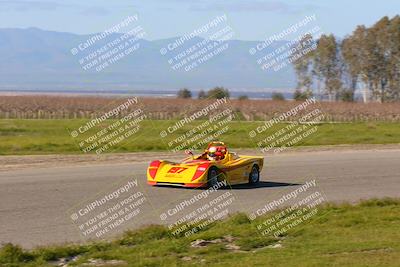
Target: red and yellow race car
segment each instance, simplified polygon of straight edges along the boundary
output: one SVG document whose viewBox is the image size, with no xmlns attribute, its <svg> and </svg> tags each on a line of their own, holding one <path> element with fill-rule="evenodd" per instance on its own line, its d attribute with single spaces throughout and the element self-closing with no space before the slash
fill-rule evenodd
<svg viewBox="0 0 400 267">
<path fill-rule="evenodd" d="M 245 183 L 255 184 L 259 182 L 260 176 L 260 172 L 263 166 L 263 157 L 255 156 L 240 156 L 233 152 L 229 152 L 226 145 L 222 142 L 211 142 L 202 154 L 195 156 L 189 151 L 190 156 L 179 163 L 163 160 L 156 160 L 151 162 L 147 170 L 147 180 L 149 185 L 170 185 L 188 187 L 212 187 L 225 180 L 229 185 Z"/>
</svg>

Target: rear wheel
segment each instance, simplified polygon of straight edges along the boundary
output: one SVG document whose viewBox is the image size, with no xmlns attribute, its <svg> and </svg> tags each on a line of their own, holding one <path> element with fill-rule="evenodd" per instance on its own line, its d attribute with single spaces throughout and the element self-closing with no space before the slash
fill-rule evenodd
<svg viewBox="0 0 400 267">
<path fill-rule="evenodd" d="M 208 186 L 211 187 L 216 186 L 218 184 L 218 180 L 219 172 L 218 168 L 214 167 L 211 167 L 208 172 Z"/>
<path fill-rule="evenodd" d="M 259 181 L 260 177 L 259 166 L 257 165 L 253 165 L 253 166 L 249 175 L 249 184 L 257 184 Z"/>
</svg>

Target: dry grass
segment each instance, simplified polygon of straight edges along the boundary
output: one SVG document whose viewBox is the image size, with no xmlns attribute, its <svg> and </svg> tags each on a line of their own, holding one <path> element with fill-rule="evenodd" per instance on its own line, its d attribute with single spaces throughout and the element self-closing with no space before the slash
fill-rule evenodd
<svg viewBox="0 0 400 267">
<path fill-rule="evenodd" d="M 126 98 L 107 97 L 70 96 L 0 96 L 0 118 L 39 119 L 61 119 L 84 118 L 94 118 L 114 108 L 120 103 L 126 101 Z M 326 120 L 331 121 L 345 122 L 350 121 L 392 121 L 396 122 L 400 121 L 400 103 L 370 103 L 366 104 L 360 103 L 332 103 L 322 102 L 317 104 L 326 116 Z M 189 114 L 204 107 L 215 100 L 202 100 L 163 98 L 140 98 L 139 102 L 150 119 L 173 119 L 181 117 L 183 113 Z M 300 103 L 292 101 L 250 100 L 231 100 L 229 104 L 238 114 L 240 119 L 249 121 L 270 119 L 289 110 Z M 131 106 L 131 110 L 137 108 Z M 121 115 L 127 114 L 128 110 Z M 226 106 L 221 107 L 225 110 Z"/>
</svg>

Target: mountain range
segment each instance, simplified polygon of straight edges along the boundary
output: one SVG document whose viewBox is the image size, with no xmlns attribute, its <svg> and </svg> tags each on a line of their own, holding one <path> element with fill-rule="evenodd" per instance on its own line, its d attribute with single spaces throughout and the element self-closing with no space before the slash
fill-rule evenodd
<svg viewBox="0 0 400 267">
<path fill-rule="evenodd" d="M 292 88 L 295 84 L 295 77 L 293 68 L 289 65 L 278 71 L 269 70 L 264 72 L 257 63 L 257 56 L 253 56 L 249 53 L 250 49 L 255 47 L 261 41 L 226 40 L 227 48 L 208 59 L 189 72 L 182 69 L 174 70 L 168 62 L 170 58 L 203 41 L 202 37 L 195 37 L 184 42 L 179 48 L 165 56 L 161 55 L 160 50 L 175 42 L 180 37 L 151 41 L 139 38 L 136 43 L 140 46 L 137 50 L 99 72 L 94 69 L 84 70 L 79 62 L 83 54 L 95 51 L 121 37 L 123 33 L 112 33 L 77 55 L 71 54 L 71 49 L 99 35 L 98 34 L 86 35 L 41 30 L 37 28 L 25 29 L 0 29 L 0 90 L 9 90 L 13 91 L 24 90 L 66 91 L 85 90 L 106 90 L 110 91 L 127 90 L 174 90 L 185 87 L 196 90 L 210 88 L 216 86 L 222 86 L 235 90 L 283 90 Z M 287 43 L 287 41 L 280 41 L 272 44 L 265 50 L 263 54 Z"/>
</svg>

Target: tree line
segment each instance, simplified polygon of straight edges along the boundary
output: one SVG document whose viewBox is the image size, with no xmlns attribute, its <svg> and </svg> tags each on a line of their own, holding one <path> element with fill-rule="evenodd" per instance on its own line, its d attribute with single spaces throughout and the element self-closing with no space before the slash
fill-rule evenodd
<svg viewBox="0 0 400 267">
<path fill-rule="evenodd" d="M 230 98 L 230 94 L 229 90 L 223 87 L 217 86 L 207 91 L 201 90 L 198 93 L 197 98 L 199 99 L 216 98 L 214 99 Z M 181 88 L 177 93 L 177 97 L 180 98 L 189 99 L 187 98 L 192 98 L 193 96 L 192 92 L 189 89 L 185 88 Z"/>
<path fill-rule="evenodd" d="M 361 90 L 363 101 L 373 100 L 381 102 L 400 100 L 400 15 L 390 18 L 385 16 L 369 28 L 363 25 L 358 26 L 351 34 L 340 40 L 333 35 L 322 34 L 316 41 L 310 34 L 305 34 L 295 46 L 290 56 L 297 78 L 296 94 L 308 97 L 315 93 L 321 96 L 325 96 L 331 101 L 341 100 L 346 101 L 354 101 L 354 94 L 357 88 Z"/>
<path fill-rule="evenodd" d="M 219 86 L 217 86 L 207 91 L 201 90 L 198 93 L 197 98 L 200 99 L 218 99 L 227 98 L 229 99 L 231 95 L 229 89 Z M 187 88 L 183 88 L 179 90 L 178 89 L 177 96 L 179 98 L 186 99 L 190 99 L 194 96 L 192 92 L 192 91 Z M 274 100 L 278 101 L 282 101 L 286 100 L 284 95 L 283 94 L 279 92 L 273 91 L 271 94 L 271 99 Z M 304 100 L 308 98 L 302 95 L 298 95 L 295 93 L 293 97 L 296 100 Z M 243 94 L 244 95 L 240 95 L 236 98 L 239 100 L 248 100 L 249 98 L 247 95 Z"/>
</svg>

